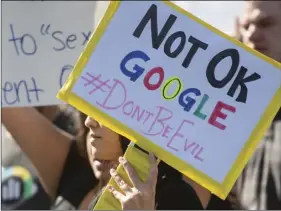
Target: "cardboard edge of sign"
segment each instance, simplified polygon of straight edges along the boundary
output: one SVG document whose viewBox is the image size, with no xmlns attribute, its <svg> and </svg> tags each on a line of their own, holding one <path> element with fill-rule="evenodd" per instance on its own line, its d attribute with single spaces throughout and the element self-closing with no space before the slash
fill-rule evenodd
<svg viewBox="0 0 281 211">
<path fill-rule="evenodd" d="M 91 37 L 84 51 L 80 56 L 73 70 L 65 83 L 57 95 L 58 98 L 70 104 L 87 115 L 93 117 L 109 128 L 126 137 L 143 148 L 148 151 L 153 151 L 159 158 L 175 168 L 179 171 L 204 187 L 219 197 L 224 200 L 228 195 L 237 179 L 255 150 L 257 145 L 264 135 L 274 118 L 278 110 L 281 106 L 280 95 L 281 97 L 281 86 L 277 91 L 247 141 L 237 157 L 230 170 L 227 174 L 222 183 L 220 183 L 168 152 L 163 150 L 163 149 L 128 127 L 91 104 L 73 93 L 72 92 L 72 88 L 80 76 L 85 66 L 90 58 L 98 43 L 114 15 L 122 2 L 118 1 L 111 1 L 100 23 Z M 266 56 L 246 46 L 234 38 L 222 32 L 186 11 L 182 8 L 171 2 L 165 1 L 161 1 L 171 7 L 175 10 L 185 15 L 219 35 L 225 38 L 265 61 L 280 69 L 281 69 L 281 64 Z"/>
</svg>

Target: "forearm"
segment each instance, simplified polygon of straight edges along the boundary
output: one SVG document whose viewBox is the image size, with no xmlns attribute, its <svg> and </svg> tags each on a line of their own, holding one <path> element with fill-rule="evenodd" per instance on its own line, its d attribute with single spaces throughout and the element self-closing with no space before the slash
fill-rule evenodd
<svg viewBox="0 0 281 211">
<path fill-rule="evenodd" d="M 53 124 L 33 108 L 2 108 L 2 122 L 18 144 L 30 159 L 36 168 L 46 190 L 51 197 L 55 197 L 55 195 L 58 183 L 71 142 L 71 136 L 64 133 L 52 125 Z"/>
</svg>

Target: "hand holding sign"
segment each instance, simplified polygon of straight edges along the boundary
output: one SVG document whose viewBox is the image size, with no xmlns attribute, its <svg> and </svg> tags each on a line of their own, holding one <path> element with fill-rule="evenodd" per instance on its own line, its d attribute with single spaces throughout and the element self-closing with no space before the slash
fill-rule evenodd
<svg viewBox="0 0 281 211">
<path fill-rule="evenodd" d="M 145 182 L 141 181 L 139 177 L 131 165 L 125 158 L 120 158 L 119 161 L 123 166 L 125 170 L 133 184 L 133 187 L 130 187 L 117 173 L 113 168 L 110 173 L 112 177 L 122 191 L 122 193 L 116 190 L 113 186 L 109 186 L 109 190 L 114 196 L 121 204 L 123 210 L 153 210 L 155 206 L 155 198 L 157 178 L 157 172 L 158 170 L 157 165 L 157 161 L 152 153 L 149 154 L 150 171 L 147 179 Z"/>
</svg>

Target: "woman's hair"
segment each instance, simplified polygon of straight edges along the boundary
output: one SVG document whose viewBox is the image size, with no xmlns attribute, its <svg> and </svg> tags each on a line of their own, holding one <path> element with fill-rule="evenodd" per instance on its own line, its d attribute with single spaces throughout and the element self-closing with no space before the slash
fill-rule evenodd
<svg viewBox="0 0 281 211">
<path fill-rule="evenodd" d="M 79 115 L 78 120 L 79 129 L 77 135 L 76 141 L 77 147 L 80 153 L 80 155 L 87 159 L 88 159 L 87 150 L 87 144 L 86 139 L 87 141 L 87 135 L 89 130 L 85 125 L 85 121 L 87 117 L 88 116 L 79 111 Z"/>
</svg>

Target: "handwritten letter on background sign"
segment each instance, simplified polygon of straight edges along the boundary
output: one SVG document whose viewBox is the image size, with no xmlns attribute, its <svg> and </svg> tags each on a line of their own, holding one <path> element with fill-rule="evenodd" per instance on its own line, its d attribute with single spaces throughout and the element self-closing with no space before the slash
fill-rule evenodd
<svg viewBox="0 0 281 211">
<path fill-rule="evenodd" d="M 74 66 L 76 61 L 86 45 L 94 26 L 94 10 L 95 2 L 81 2 L 75 1 L 66 2 L 53 1 L 55 2 L 26 1 L 22 2 L 16 1 L 4 1 L 2 5 L 2 67 L 2 106 L 28 106 L 58 104 L 60 101 L 55 96 Z"/>
<path fill-rule="evenodd" d="M 163 160 L 203 185 L 221 197 L 225 197 L 253 151 L 259 138 L 280 106 L 276 96 L 280 94 L 281 78 L 280 64 L 246 48 L 238 42 L 231 40 L 226 36 L 189 15 L 185 15 L 181 9 L 175 10 L 173 4 L 161 2 L 133 2 L 125 1 L 119 4 L 113 2 L 97 32 L 93 37 L 76 68 L 71 76 L 70 80 L 60 92 L 58 96 L 89 115 L 99 117 L 108 125 L 133 138 L 140 146 L 153 151 Z M 267 119 L 263 115 L 266 109 Z M 109 19 L 115 11 L 113 18 Z"/>
</svg>

